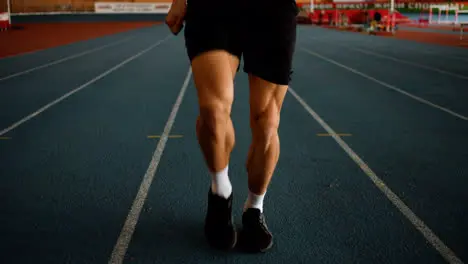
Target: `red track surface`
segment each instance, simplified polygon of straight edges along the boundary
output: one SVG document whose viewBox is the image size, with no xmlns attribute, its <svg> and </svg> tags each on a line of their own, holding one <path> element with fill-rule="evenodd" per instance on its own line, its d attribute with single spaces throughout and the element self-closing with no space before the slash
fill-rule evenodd
<svg viewBox="0 0 468 264">
<path fill-rule="evenodd" d="M 20 24 L 14 25 L 22 29 L 13 29 L 9 31 L 0 32 L 0 58 L 43 49 L 50 48 L 75 42 L 100 37 L 106 35 L 113 34 L 130 30 L 150 26 L 161 22 L 87 22 L 85 23 L 42 23 Z"/>
</svg>

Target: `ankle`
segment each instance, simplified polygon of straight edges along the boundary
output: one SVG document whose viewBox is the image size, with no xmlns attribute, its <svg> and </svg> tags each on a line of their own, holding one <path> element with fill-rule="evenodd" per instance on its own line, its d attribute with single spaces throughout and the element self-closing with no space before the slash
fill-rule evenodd
<svg viewBox="0 0 468 264">
<path fill-rule="evenodd" d="M 262 194 L 256 194 L 250 191 L 249 191 L 247 199 L 244 205 L 244 213 L 247 209 L 252 208 L 259 209 L 261 213 L 262 211 L 263 213 L 263 205 L 264 199 L 266 192 Z"/>
<path fill-rule="evenodd" d="M 232 187 L 228 174 L 229 165 L 228 164 L 225 168 L 217 172 L 211 173 L 211 189 L 213 193 L 224 198 L 228 198 L 231 195 L 232 191 Z"/>
</svg>

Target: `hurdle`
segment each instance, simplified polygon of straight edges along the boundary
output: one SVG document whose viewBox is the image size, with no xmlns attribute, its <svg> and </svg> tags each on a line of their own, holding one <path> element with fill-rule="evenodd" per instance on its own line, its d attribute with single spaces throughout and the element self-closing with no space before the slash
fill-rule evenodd
<svg viewBox="0 0 468 264">
<path fill-rule="evenodd" d="M 395 0 L 390 0 L 390 3 L 389 12 L 387 16 L 386 25 L 386 31 L 392 33 L 392 35 L 395 35 L 396 33 L 396 21 L 395 4 Z"/>
<path fill-rule="evenodd" d="M 10 0 L 7 0 L 6 3 L 7 8 L 6 12 L 0 12 L 0 29 L 1 31 L 8 30 L 11 26 L 11 4 Z"/>
<path fill-rule="evenodd" d="M 458 14 L 468 14 L 468 10 L 458 10 L 458 12 L 456 14 L 456 21 L 457 23 L 460 27 L 460 40 L 463 40 L 464 36 L 464 28 L 467 27 L 468 27 L 468 22 L 462 22 L 458 23 Z"/>
<path fill-rule="evenodd" d="M 9 29 L 11 25 L 10 22 L 10 18 L 11 20 L 9 13 L 0 13 L 0 31 L 5 31 Z"/>
<path fill-rule="evenodd" d="M 430 24 L 457 24 L 458 22 L 458 14 L 460 11 L 458 7 L 458 5 L 440 4 L 431 4 L 429 7 L 429 12 L 428 23 Z M 438 9 L 438 11 L 437 22 L 434 23 L 433 18 L 432 20 L 433 13 L 433 9 Z M 455 21 L 449 21 L 449 12 L 454 10 L 455 14 Z M 442 12 L 445 11 L 445 18 L 446 19 L 442 20 Z"/>
</svg>

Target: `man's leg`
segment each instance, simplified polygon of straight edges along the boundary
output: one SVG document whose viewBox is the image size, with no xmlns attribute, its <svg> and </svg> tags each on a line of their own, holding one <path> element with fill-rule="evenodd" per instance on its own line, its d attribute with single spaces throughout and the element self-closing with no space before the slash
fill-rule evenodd
<svg viewBox="0 0 468 264">
<path fill-rule="evenodd" d="M 195 85 L 197 90 L 199 106 L 199 115 L 197 119 L 196 126 L 197 137 L 203 154 L 209 170 L 214 174 L 224 170 L 228 165 L 231 152 L 235 142 L 234 130 L 232 122 L 230 117 L 233 100 L 233 80 L 239 63 L 239 59 L 225 51 L 219 50 L 204 53 L 193 59 L 192 64 Z M 220 190 L 218 194 L 227 198 L 230 194 L 230 190 Z M 213 186 L 214 192 L 219 188 L 223 188 L 225 186 Z"/>
<path fill-rule="evenodd" d="M 249 150 L 246 165 L 248 176 L 248 196 L 244 205 L 242 239 L 244 248 L 249 251 L 258 251 L 263 252 L 269 249 L 273 243 L 273 237 L 266 224 L 263 212 L 263 201 L 280 155 L 280 142 L 278 132 L 280 121 L 280 113 L 287 90 L 288 86 L 272 83 L 255 76 L 249 75 L 250 91 L 250 123 L 252 134 L 252 141 Z"/>
<path fill-rule="evenodd" d="M 252 141 L 249 151 L 246 165 L 248 174 L 248 185 L 251 196 L 263 196 L 266 192 L 280 155 L 280 144 L 278 131 L 280 120 L 280 113 L 284 98 L 286 94 L 288 86 L 275 84 L 264 80 L 258 77 L 252 75 L 249 76 L 250 92 L 250 123 L 252 134 Z M 256 205 L 254 199 L 249 198 L 244 206 L 247 208 L 252 207 L 257 208 L 263 211 L 262 200 L 257 199 L 260 204 Z"/>
<path fill-rule="evenodd" d="M 211 186 L 208 196 L 208 208 L 205 221 L 205 234 L 210 244 L 215 248 L 228 249 L 234 247 L 237 239 L 236 232 L 232 223 L 232 188 L 228 173 L 229 158 L 235 142 L 234 128 L 230 117 L 233 100 L 233 79 L 239 63 L 238 58 L 225 51 L 215 50 L 201 54 L 192 60 L 192 66 L 195 85 L 197 90 L 199 106 L 199 115 L 196 122 L 196 132 L 200 147 L 211 175 Z"/>
<path fill-rule="evenodd" d="M 230 117 L 234 91 L 234 77 L 238 69 L 241 52 L 239 43 L 234 41 L 238 30 L 230 17 L 230 12 L 223 16 L 213 13 L 209 6 L 214 3 L 210 0 L 205 1 L 188 1 L 185 31 L 185 37 L 187 50 L 192 66 L 194 83 L 196 87 L 199 106 L 199 113 L 196 123 L 196 132 L 201 151 L 204 157 L 211 179 L 211 184 L 208 194 L 208 203 L 205 221 L 205 235 L 210 245 L 220 249 L 230 249 L 236 244 L 237 236 L 232 220 L 232 188 L 228 173 L 230 154 L 235 143 L 234 128 Z"/>
<path fill-rule="evenodd" d="M 257 24 L 252 28 L 248 27 L 244 47 L 245 70 L 249 75 L 250 97 L 250 123 L 252 134 L 252 141 L 249 151 L 246 165 L 248 174 L 248 183 L 249 193 L 244 206 L 244 211 L 242 219 L 243 225 L 241 236 L 244 248 L 250 251 L 264 252 L 273 245 L 273 237 L 267 226 L 263 210 L 263 201 L 280 155 L 280 145 L 278 131 L 280 120 L 280 112 L 289 85 L 292 63 L 292 57 L 295 49 L 296 31 L 296 21 L 297 9 L 292 5 L 288 6 L 284 1 L 282 6 L 269 5 L 269 10 L 262 10 L 263 7 L 253 6 L 253 11 L 249 17 L 250 24 Z M 288 7 L 290 12 L 284 12 Z M 261 27 L 263 30 L 254 30 Z"/>
</svg>

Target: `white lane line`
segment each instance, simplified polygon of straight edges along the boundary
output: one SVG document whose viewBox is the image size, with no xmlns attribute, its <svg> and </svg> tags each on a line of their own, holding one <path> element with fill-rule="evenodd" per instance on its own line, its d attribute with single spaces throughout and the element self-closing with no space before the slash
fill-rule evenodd
<svg viewBox="0 0 468 264">
<path fill-rule="evenodd" d="M 381 81 L 363 73 L 355 69 L 342 64 L 317 53 L 304 48 L 300 48 L 305 52 L 314 56 L 322 59 L 330 63 L 354 73 L 367 79 L 377 83 L 385 87 L 398 92 L 407 96 L 415 100 L 437 109 L 438 109 L 447 113 L 463 120 L 468 121 L 468 117 L 464 116 L 444 107 L 438 105 L 422 98 L 405 91 L 385 82 Z"/>
<path fill-rule="evenodd" d="M 468 62 L 468 58 L 461 55 L 458 56 L 456 55 L 447 54 L 431 50 L 428 50 L 422 49 L 421 52 L 435 56 L 440 57 L 447 58 L 455 60 L 459 60 L 461 61 Z M 412 49 L 408 48 L 408 50 L 415 51 L 417 51 L 417 49 Z"/>
<path fill-rule="evenodd" d="M 375 52 L 376 50 L 372 48 L 374 51 L 370 51 L 369 48 L 364 49 L 357 47 L 352 47 L 348 45 L 344 45 L 334 41 L 333 45 L 337 45 L 344 48 L 357 51 L 365 54 L 390 60 L 404 64 L 416 67 L 423 69 L 428 70 L 455 77 L 462 79 L 468 80 L 468 76 L 448 71 L 434 67 L 429 66 L 414 62 L 409 61 L 392 56 L 382 54 Z M 323 38 L 312 37 L 308 36 L 306 37 L 312 40 L 323 41 L 328 41 Z M 369 44 L 367 41 L 365 44 Z"/>
<path fill-rule="evenodd" d="M 432 67 L 417 63 L 408 61 L 391 56 L 380 54 L 370 51 L 364 50 L 359 48 L 346 46 L 340 45 L 349 49 L 355 50 L 359 52 L 373 56 L 382 58 L 405 64 L 424 69 L 429 70 L 443 74 L 444 74 L 462 79 L 464 79 L 468 80 L 468 76 L 447 71 L 438 68 Z"/>
<path fill-rule="evenodd" d="M 427 50 L 426 48 L 422 47 L 411 47 L 399 45 L 395 48 L 398 49 L 402 49 L 408 51 L 420 53 L 425 53 L 423 54 L 419 54 L 417 55 L 422 55 L 426 54 L 430 55 L 434 57 L 440 57 L 446 59 L 458 60 L 468 62 L 467 58 L 460 55 L 458 58 L 456 55 L 452 54 L 447 54 L 447 51 L 443 50 L 441 50 L 438 52 L 434 50 Z M 385 45 L 378 45 L 377 48 L 388 48 L 393 46 Z M 375 49 L 372 50 L 376 51 Z M 418 43 L 421 44 L 423 43 Z"/>
<path fill-rule="evenodd" d="M 463 263 L 455 254 L 451 249 L 447 247 L 429 227 L 408 207 L 404 203 L 372 170 L 341 138 L 300 96 L 291 88 L 288 90 L 303 107 L 333 138 L 338 144 L 348 155 L 361 169 L 370 179 L 375 185 L 393 204 L 413 225 L 426 239 L 441 255 L 446 260 L 450 263 L 457 264 L 461 264 Z"/>
<path fill-rule="evenodd" d="M 83 56 L 103 49 L 123 43 L 135 38 L 135 36 L 131 36 L 126 38 L 125 38 L 105 45 L 88 50 L 85 51 L 80 53 L 65 57 L 61 59 L 56 60 L 49 63 L 45 64 L 35 67 L 3 77 L 0 77 L 0 82 L 3 81 L 16 77 L 38 70 L 46 68 L 63 62 Z"/>
<path fill-rule="evenodd" d="M 156 47 L 172 36 L 168 35 L 169 36 L 159 41 L 147 48 L 141 51 L 113 67 L 87 82 L 62 96 L 49 103 L 32 113 L 13 124 L 6 128 L 0 131 L 0 136 L 1 136 L 11 131 L 26 122 L 40 114 L 45 111 L 49 108 L 62 101 L 72 95 L 87 87 L 97 81 L 101 79 L 135 59 L 146 53 L 152 49 Z"/>
<path fill-rule="evenodd" d="M 468 61 L 468 58 L 462 55 L 448 54 L 446 50 L 442 50 L 438 51 L 429 49 L 427 47 L 422 47 L 428 43 L 415 43 L 410 41 L 409 44 L 413 45 L 411 48 L 407 45 L 403 46 L 401 41 L 397 39 L 380 39 L 392 42 L 386 44 L 379 40 L 379 42 L 373 38 L 373 40 L 369 40 L 368 36 L 351 33 L 356 37 L 353 41 L 354 42 L 362 44 L 370 44 L 372 45 L 372 50 L 377 52 L 376 48 L 381 48 L 386 49 L 390 48 L 392 49 L 396 48 L 401 49 L 408 51 L 427 54 L 431 55 L 435 57 L 440 57 L 446 59 L 451 59 L 455 60 Z M 327 35 L 327 37 L 316 37 L 306 36 L 313 40 L 326 41 L 330 40 L 330 35 Z M 341 32 L 332 32 L 342 35 L 334 35 L 340 40 L 344 40 L 343 35 L 345 32 L 339 31 Z M 425 54 L 417 54 L 423 56 Z M 392 45 L 398 45 L 397 47 Z M 371 47 L 364 47 L 367 48 L 371 48 Z M 443 47 L 437 47 L 440 48 L 445 48 Z M 334 42 L 339 42 L 338 40 Z M 417 47 L 414 45 L 418 45 Z M 402 43 L 407 44 L 409 43 Z"/>
<path fill-rule="evenodd" d="M 349 45 L 344 45 L 337 42 L 333 42 L 333 45 L 337 45 L 344 48 L 357 51 L 371 56 L 378 57 L 404 64 L 416 67 L 423 69 L 432 71 L 451 76 L 456 77 L 462 79 L 468 80 L 468 76 L 448 71 L 438 68 L 425 65 L 418 63 L 405 60 L 393 56 L 381 54 L 374 51 L 376 51 L 373 47 L 373 51 L 367 50 L 371 47 L 364 49 L 356 47 L 352 47 Z M 308 37 L 309 39 L 318 41 L 323 42 L 321 41 L 330 43 L 326 38 Z"/>
<path fill-rule="evenodd" d="M 155 150 L 148 168 L 144 176 L 134 201 L 125 222 L 118 239 L 115 245 L 108 263 L 111 264 L 123 263 L 123 262 L 127 249 L 132 237 L 141 212 L 157 169 L 164 150 L 166 145 L 167 140 L 170 133 L 178 112 L 189 83 L 192 72 L 191 67 L 189 70 L 175 103 L 174 104 L 171 112 Z"/>
</svg>

